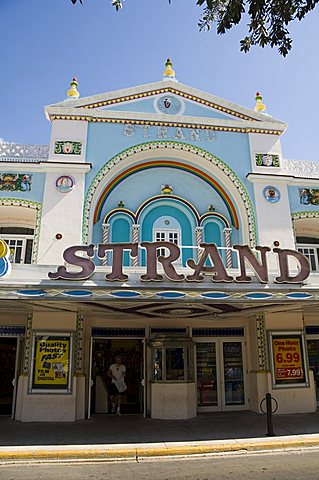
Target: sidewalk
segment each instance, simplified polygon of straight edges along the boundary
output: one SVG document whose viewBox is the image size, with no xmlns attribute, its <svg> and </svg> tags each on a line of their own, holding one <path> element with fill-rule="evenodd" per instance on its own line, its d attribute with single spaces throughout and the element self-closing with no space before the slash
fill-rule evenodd
<svg viewBox="0 0 319 480">
<path fill-rule="evenodd" d="M 304 448 L 311 446 L 319 446 L 319 413 L 308 414 L 274 415 L 274 437 L 267 437 L 266 416 L 247 411 L 239 412 L 231 412 L 199 414 L 197 418 L 183 421 L 179 420 L 162 421 L 130 415 L 119 417 L 108 415 L 97 415 L 91 419 L 73 423 L 22 423 L 13 421 L 6 417 L 0 417 L 0 461 L 37 460 L 96 459 L 108 460 L 121 458 L 132 459 L 154 456 L 203 454 L 227 452 L 243 452 L 272 449 Z"/>
</svg>

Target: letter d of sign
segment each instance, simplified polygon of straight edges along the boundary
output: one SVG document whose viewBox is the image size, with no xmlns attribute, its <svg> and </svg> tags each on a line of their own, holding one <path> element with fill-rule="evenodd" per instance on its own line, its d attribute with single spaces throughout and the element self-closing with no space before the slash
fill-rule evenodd
<svg viewBox="0 0 319 480">
<path fill-rule="evenodd" d="M 308 259 L 304 255 L 299 252 L 292 250 L 286 249 L 274 248 L 273 251 L 278 254 L 279 267 L 280 271 L 280 276 L 275 278 L 275 283 L 300 283 L 307 279 L 310 273 L 310 265 Z M 289 271 L 288 256 L 295 258 L 299 264 L 300 269 L 298 274 L 294 276 L 290 276 Z"/>
<path fill-rule="evenodd" d="M 48 275 L 50 279 L 58 279 L 79 280 L 83 280 L 87 279 L 94 273 L 95 269 L 95 264 L 89 259 L 94 257 L 94 244 L 90 244 L 89 246 L 73 246 L 66 249 L 63 254 L 63 258 L 68 264 L 77 266 L 81 268 L 81 271 L 77 272 L 71 272 L 66 270 L 68 269 L 64 266 L 59 266 L 56 272 L 49 272 Z M 81 251 L 86 253 L 90 258 L 84 258 L 76 255 L 76 253 Z"/>
</svg>

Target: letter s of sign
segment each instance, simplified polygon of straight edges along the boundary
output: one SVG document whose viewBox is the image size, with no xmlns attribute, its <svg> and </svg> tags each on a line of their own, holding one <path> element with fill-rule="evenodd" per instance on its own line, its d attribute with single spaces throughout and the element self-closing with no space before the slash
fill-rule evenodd
<svg viewBox="0 0 319 480">
<path fill-rule="evenodd" d="M 83 280 L 87 279 L 94 273 L 95 269 L 95 264 L 89 259 L 94 257 L 94 244 L 91 244 L 87 246 L 73 246 L 66 249 L 63 254 L 63 258 L 68 264 L 77 266 L 83 269 L 79 272 L 69 272 L 65 266 L 59 266 L 56 272 L 49 272 L 48 275 L 50 279 L 58 279 L 79 280 Z M 76 253 L 81 251 L 86 253 L 90 258 L 79 257 Z"/>
</svg>

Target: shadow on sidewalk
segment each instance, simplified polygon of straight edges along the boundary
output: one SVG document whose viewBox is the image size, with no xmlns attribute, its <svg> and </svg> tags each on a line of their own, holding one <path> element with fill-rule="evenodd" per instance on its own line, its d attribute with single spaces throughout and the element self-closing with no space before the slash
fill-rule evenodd
<svg viewBox="0 0 319 480">
<path fill-rule="evenodd" d="M 5 416 L 0 416 L 0 446 L 54 445 L 126 444 L 135 443 L 182 442 L 188 441 L 192 442 L 209 440 L 264 437 L 267 431 L 265 416 L 248 411 L 234 412 L 201 413 L 196 418 L 189 420 L 156 420 L 148 418 L 145 419 L 137 415 L 124 415 L 120 417 L 109 415 L 95 415 L 92 419 L 71 423 L 23 423 L 15 421 Z M 281 435 L 315 434 L 319 432 L 319 412 L 311 414 L 274 415 L 274 434 Z"/>
</svg>

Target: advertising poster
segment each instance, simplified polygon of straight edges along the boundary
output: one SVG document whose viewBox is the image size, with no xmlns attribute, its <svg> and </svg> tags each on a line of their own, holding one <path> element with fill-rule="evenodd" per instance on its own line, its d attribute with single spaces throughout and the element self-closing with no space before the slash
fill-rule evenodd
<svg viewBox="0 0 319 480">
<path fill-rule="evenodd" d="M 70 336 L 50 336 L 48 337 L 35 337 L 34 356 L 33 387 L 35 389 L 62 389 L 64 390 L 68 388 L 69 378 L 70 346 Z"/>
<path fill-rule="evenodd" d="M 271 342 L 273 362 L 273 371 L 274 383 L 277 385 L 283 385 L 303 383 L 306 383 L 303 346 L 303 339 L 301 334 L 292 335 L 286 334 L 271 334 Z"/>
</svg>

